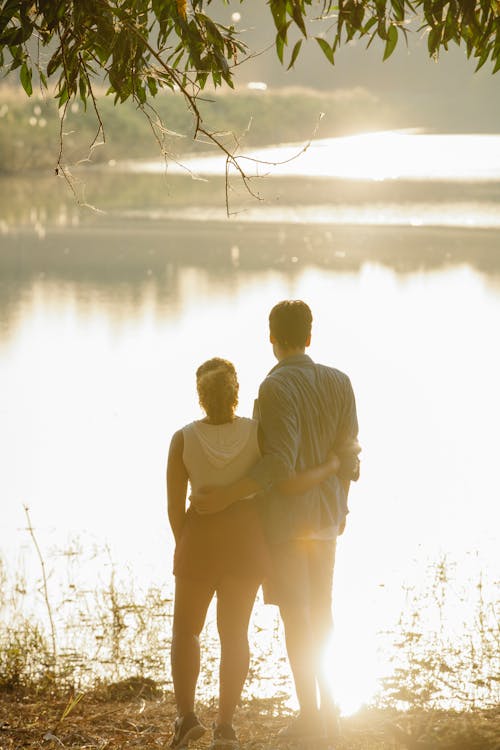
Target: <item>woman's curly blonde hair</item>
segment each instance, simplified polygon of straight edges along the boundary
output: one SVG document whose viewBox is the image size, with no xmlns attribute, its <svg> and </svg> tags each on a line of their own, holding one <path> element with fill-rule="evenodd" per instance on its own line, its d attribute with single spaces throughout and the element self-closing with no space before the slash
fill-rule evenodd
<svg viewBox="0 0 500 750">
<path fill-rule="evenodd" d="M 232 421 L 238 401 L 239 385 L 235 368 L 231 361 L 216 357 L 203 363 L 196 371 L 197 390 L 200 404 L 211 422 L 219 424 Z"/>
</svg>

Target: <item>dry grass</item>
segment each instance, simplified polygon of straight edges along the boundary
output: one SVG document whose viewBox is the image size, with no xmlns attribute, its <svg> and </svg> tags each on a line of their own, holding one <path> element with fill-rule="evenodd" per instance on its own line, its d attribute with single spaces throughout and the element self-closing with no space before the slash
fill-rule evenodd
<svg viewBox="0 0 500 750">
<path fill-rule="evenodd" d="M 152 680 L 134 678 L 98 688 L 85 694 L 29 693 L 17 691 L 0 693 L 0 750 L 76 748 L 81 750 L 141 747 L 145 749 L 167 747 L 170 740 L 172 722 L 175 717 L 175 706 L 172 693 L 161 691 Z M 465 712 L 413 711 L 402 713 L 387 710 L 365 709 L 354 716 L 342 719 L 342 737 L 335 746 L 336 750 L 464 750 L 498 750 L 500 746 L 500 708 L 484 711 Z M 243 750 L 287 750 L 275 738 L 277 731 L 289 720 L 279 701 L 268 699 L 247 701 L 238 710 L 235 723 Z M 198 714 L 209 727 L 215 718 L 215 705 L 200 705 Z M 212 733 L 207 732 L 206 736 L 192 747 L 208 748 Z"/>
<path fill-rule="evenodd" d="M 11 581 L 0 564 L 0 600 L 5 614 L 0 623 L 0 750 L 75 748 L 167 748 L 176 711 L 170 681 L 165 681 L 170 643 L 172 601 L 167 591 L 154 588 L 139 593 L 129 581 L 124 589 L 113 568 L 108 586 L 93 590 L 81 586 L 70 561 L 83 570 L 81 556 L 75 553 L 65 567 L 73 596 L 63 586 L 61 599 L 52 579 L 52 602 L 47 596 L 44 603 L 53 615 L 57 650 L 44 627 L 23 603 L 29 587 L 18 575 Z M 456 603 L 457 595 L 452 592 L 449 563 L 435 565 L 423 594 L 409 590 L 407 605 L 391 636 L 394 671 L 384 682 L 376 705 L 342 720 L 342 737 L 334 748 L 340 750 L 500 750 L 500 714 L 498 656 L 498 618 L 490 590 L 481 576 L 478 585 L 467 589 L 470 617 L 458 633 L 449 628 L 448 608 Z M 244 750 L 276 750 L 276 732 L 290 719 L 285 704 L 290 687 L 283 683 L 282 656 L 278 658 L 279 632 L 273 630 L 264 644 L 252 639 L 253 666 L 248 681 L 253 685 L 246 693 L 234 721 Z M 215 720 L 216 704 L 213 695 L 216 682 L 218 646 L 214 623 L 209 622 L 204 635 L 204 656 L 198 694 L 205 697 L 198 710 L 207 727 Z M 210 731 L 197 745 L 207 749 L 211 740 Z M 272 679 L 264 665 L 274 663 Z M 266 694 L 272 698 L 251 697 Z"/>
</svg>

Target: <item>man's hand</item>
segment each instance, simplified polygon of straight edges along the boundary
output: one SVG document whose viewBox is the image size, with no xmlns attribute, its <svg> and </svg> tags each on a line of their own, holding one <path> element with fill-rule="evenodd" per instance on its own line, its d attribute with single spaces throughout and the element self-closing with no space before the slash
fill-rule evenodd
<svg viewBox="0 0 500 750">
<path fill-rule="evenodd" d="M 361 450 L 356 443 L 355 449 L 339 450 L 340 466 L 338 471 L 338 475 L 341 479 L 345 479 L 351 481 L 356 481 L 359 479 L 360 471 L 360 465 L 359 452 Z"/>
<path fill-rule="evenodd" d="M 339 457 L 334 450 L 333 450 L 328 453 L 325 464 L 329 466 L 331 473 L 335 474 L 339 471 L 341 464 L 340 458 Z"/>
<path fill-rule="evenodd" d="M 219 513 L 231 504 L 231 500 L 228 496 L 228 493 L 224 487 L 216 488 L 203 488 L 190 496 L 190 501 L 196 512 L 202 515 L 207 514 Z"/>
<path fill-rule="evenodd" d="M 252 496 L 261 489 L 258 483 L 249 477 L 244 477 L 231 484 L 218 487 L 205 487 L 192 494 L 190 498 L 191 503 L 196 511 L 201 514 L 210 514 L 220 512 L 232 504 L 244 498 L 247 498 Z"/>
</svg>

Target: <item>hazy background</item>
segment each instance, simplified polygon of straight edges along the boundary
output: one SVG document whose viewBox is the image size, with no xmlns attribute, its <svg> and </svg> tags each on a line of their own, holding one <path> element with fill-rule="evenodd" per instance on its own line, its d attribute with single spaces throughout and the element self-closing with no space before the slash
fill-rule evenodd
<svg viewBox="0 0 500 750">
<path fill-rule="evenodd" d="M 236 73 L 236 81 L 242 85 L 252 81 L 264 81 L 271 89 L 294 86 L 337 92 L 338 97 L 363 99 L 376 103 L 382 111 L 381 119 L 386 109 L 391 112 L 392 122 L 385 121 L 383 127 L 398 128 L 422 128 L 447 132 L 497 132 L 500 120 L 499 85 L 498 76 L 492 76 L 487 64 L 475 75 L 476 61 L 466 59 L 465 49 L 452 44 L 448 52 L 441 52 L 438 63 L 428 57 L 426 31 L 412 31 L 408 47 L 401 38 L 392 56 L 382 63 L 383 42 L 377 38 L 367 50 L 365 41 L 353 41 L 340 48 L 336 54 L 334 67 L 330 66 L 313 37 L 324 33 L 327 39 L 329 22 L 309 21 L 310 40 L 303 43 L 300 56 L 293 69 L 287 71 L 279 62 L 274 49 L 269 49 L 261 55 L 242 64 Z M 273 44 L 274 36 L 270 11 L 263 1 L 245 3 L 231 2 L 226 10 L 220 12 L 221 20 L 230 24 L 232 13 L 240 13 L 241 19 L 235 24 L 252 51 L 264 50 Z M 290 31 L 290 52 L 298 35 Z"/>
</svg>

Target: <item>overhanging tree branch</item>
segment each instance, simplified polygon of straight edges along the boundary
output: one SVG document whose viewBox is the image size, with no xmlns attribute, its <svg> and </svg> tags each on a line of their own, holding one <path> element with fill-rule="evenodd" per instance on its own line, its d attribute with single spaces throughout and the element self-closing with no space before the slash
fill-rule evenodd
<svg viewBox="0 0 500 750">
<path fill-rule="evenodd" d="M 51 0 L 0 0 L 0 66 L 7 77 L 18 76 L 27 96 L 32 94 L 34 73 L 38 75 L 42 89 L 55 84 L 55 96 L 64 114 L 68 101 L 77 97 L 85 106 L 90 98 L 99 123 L 95 141 L 104 129 L 93 90 L 94 82 L 105 82 L 116 103 L 132 98 L 142 111 L 165 88 L 179 92 L 193 116 L 193 139 L 202 135 L 224 153 L 228 166 L 234 167 L 248 189 L 250 185 L 235 153 L 205 125 L 198 106 L 200 95 L 209 81 L 215 88 L 224 84 L 233 87 L 233 68 L 256 53 L 246 47 L 233 26 L 226 26 L 216 21 L 211 0 Z M 319 46 L 327 62 L 334 65 L 337 49 L 353 39 L 366 39 L 367 45 L 379 39 L 383 60 L 389 59 L 402 38 L 409 44 L 412 34 L 426 34 L 429 55 L 435 58 L 452 43 L 464 47 L 466 55 L 474 60 L 478 69 L 489 63 L 494 74 L 500 69 L 500 0 L 318 0 L 267 0 L 276 34 L 274 44 L 279 61 L 288 68 L 299 64 L 305 41 L 311 41 Z M 310 33 L 312 22 L 324 21 L 324 29 L 315 36 Z M 35 44 L 37 51 L 34 61 L 30 52 Z M 62 148 L 57 165 L 61 170 Z"/>
</svg>

